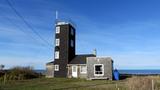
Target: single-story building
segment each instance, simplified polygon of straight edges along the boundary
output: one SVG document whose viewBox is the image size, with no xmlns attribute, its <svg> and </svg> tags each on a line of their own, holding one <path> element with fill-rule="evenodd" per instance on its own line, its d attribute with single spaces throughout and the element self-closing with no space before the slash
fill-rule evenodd
<svg viewBox="0 0 160 90">
<path fill-rule="evenodd" d="M 71 61 L 72 62 L 67 65 L 68 69 L 68 77 L 71 78 L 85 78 L 90 80 L 95 79 L 107 79 L 112 80 L 113 78 L 113 62 L 111 58 L 109 57 L 86 57 L 85 59 L 79 59 L 81 60 L 75 59 L 75 62 L 73 59 L 73 62 Z M 79 57 L 81 58 L 81 56 Z"/>
<path fill-rule="evenodd" d="M 103 79 L 112 80 L 113 78 L 113 60 L 109 57 L 96 57 L 93 55 L 78 55 L 68 64 L 67 65 L 67 77 L 70 78 L 84 78 L 89 80 L 98 79 Z M 55 67 L 54 62 L 51 62 L 46 65 L 47 70 L 46 71 L 46 77 L 50 78 L 53 77 L 54 77 L 54 71 L 55 71 L 57 70 L 53 67 Z"/>
</svg>

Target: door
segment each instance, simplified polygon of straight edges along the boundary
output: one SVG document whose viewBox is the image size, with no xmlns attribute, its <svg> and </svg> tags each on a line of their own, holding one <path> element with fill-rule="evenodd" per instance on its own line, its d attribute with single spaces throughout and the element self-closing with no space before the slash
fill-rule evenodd
<svg viewBox="0 0 160 90">
<path fill-rule="evenodd" d="M 77 66 L 72 66 L 72 77 L 78 78 L 76 77 L 78 76 L 77 73 L 78 73 L 77 70 L 78 72 L 77 68 L 78 70 Z"/>
</svg>

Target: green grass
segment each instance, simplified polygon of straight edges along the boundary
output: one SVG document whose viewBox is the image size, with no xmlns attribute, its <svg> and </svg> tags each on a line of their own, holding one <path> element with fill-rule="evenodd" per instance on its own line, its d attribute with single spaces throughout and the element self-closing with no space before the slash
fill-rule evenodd
<svg viewBox="0 0 160 90">
<path fill-rule="evenodd" d="M 0 85 L 0 90 L 118 90 L 119 87 L 119 90 L 129 90 L 132 86 L 132 89 L 131 90 L 150 90 L 151 85 L 152 87 L 151 80 L 154 80 L 154 90 L 160 90 L 160 76 L 149 76 L 145 77 L 139 76 L 141 77 L 133 77 L 123 80 L 118 81 L 102 80 L 93 80 L 77 79 L 58 78 L 41 78 L 26 80 L 11 80 L 6 82 L 5 85 L 1 80 Z"/>
<path fill-rule="evenodd" d="M 65 90 L 63 89 L 68 90 L 118 90 L 116 87 L 116 83 L 117 85 L 117 87 L 121 89 L 120 90 L 127 90 L 124 84 L 125 84 L 125 81 L 117 81 L 101 80 L 93 80 L 93 81 L 81 79 L 74 79 L 58 78 L 49 78 L 51 79 L 43 78 L 37 78 L 39 79 L 26 80 L 22 80 L 14 81 L 16 80 L 8 81 L 5 85 L 2 83 L 0 83 L 0 90 Z"/>
<path fill-rule="evenodd" d="M 125 80 L 116 81 L 104 80 L 93 80 L 77 79 L 59 78 L 41 78 L 25 80 L 14 80 L 6 81 L 5 85 L 2 81 L 2 78 L 0 81 L 0 90 L 118 90 L 119 87 L 119 90 L 151 90 L 151 85 L 152 87 L 151 81 L 154 80 L 154 90 L 160 90 L 160 76 L 144 76 L 134 77 L 133 75 L 133 77 L 125 79 Z"/>
</svg>

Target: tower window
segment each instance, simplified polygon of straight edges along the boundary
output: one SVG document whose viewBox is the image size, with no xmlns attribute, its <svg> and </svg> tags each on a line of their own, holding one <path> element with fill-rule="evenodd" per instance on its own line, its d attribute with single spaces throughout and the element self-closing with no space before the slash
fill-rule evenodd
<svg viewBox="0 0 160 90">
<path fill-rule="evenodd" d="M 59 71 L 59 65 L 55 65 L 54 69 L 55 71 Z"/>
<path fill-rule="evenodd" d="M 60 39 L 56 39 L 56 43 L 55 41 L 56 46 L 59 46 L 60 44 Z"/>
<path fill-rule="evenodd" d="M 59 59 L 59 51 L 55 51 L 55 59 Z"/>
<path fill-rule="evenodd" d="M 71 30 L 71 35 L 74 35 L 74 31 L 72 27 Z"/>
<path fill-rule="evenodd" d="M 71 41 L 70 44 L 71 42 L 71 47 L 74 47 L 74 41 L 72 39 Z"/>
<path fill-rule="evenodd" d="M 58 25 L 56 28 L 56 32 L 57 34 L 60 33 L 60 27 Z"/>
</svg>

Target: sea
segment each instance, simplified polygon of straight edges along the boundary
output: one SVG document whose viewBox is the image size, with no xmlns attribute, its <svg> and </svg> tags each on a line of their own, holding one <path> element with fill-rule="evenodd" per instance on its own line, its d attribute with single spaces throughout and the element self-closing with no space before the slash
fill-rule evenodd
<svg viewBox="0 0 160 90">
<path fill-rule="evenodd" d="M 143 75 L 160 75 L 160 70 L 148 70 L 144 69 L 146 70 L 119 70 L 117 71 L 121 74 L 130 74 Z"/>
<path fill-rule="evenodd" d="M 119 70 L 117 71 L 121 74 L 130 74 L 143 75 L 160 75 L 160 70 L 156 70 L 154 69 L 152 70 L 146 69 L 144 70 Z M 38 73 L 40 73 L 45 74 L 45 70 L 34 70 Z"/>
</svg>

